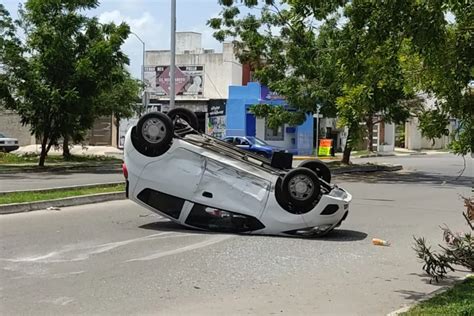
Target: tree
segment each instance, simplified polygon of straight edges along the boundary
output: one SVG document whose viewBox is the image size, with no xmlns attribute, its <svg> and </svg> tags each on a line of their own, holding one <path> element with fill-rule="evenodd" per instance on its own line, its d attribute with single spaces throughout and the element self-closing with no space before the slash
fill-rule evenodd
<svg viewBox="0 0 474 316">
<path fill-rule="evenodd" d="M 331 109 L 350 130 L 343 160 L 348 163 L 351 147 L 364 135 L 368 136 L 368 149 L 372 150 L 372 137 L 373 125 L 380 121 L 400 123 L 407 119 L 410 114 L 414 114 L 415 94 L 422 86 L 404 68 L 407 60 L 420 60 L 423 70 L 431 73 L 430 77 L 418 74 L 419 79 L 424 79 L 424 89 L 435 93 L 441 104 L 440 109 L 431 113 L 421 115 L 422 127 L 428 126 L 438 134 L 444 131 L 448 116 L 463 117 L 458 142 L 468 139 L 467 135 L 472 134 L 472 102 L 466 91 L 467 82 L 472 78 L 473 5 L 465 1 L 448 0 L 432 2 L 411 0 L 386 2 L 368 1 L 324 1 L 286 0 L 278 7 L 274 1 L 240 0 L 220 0 L 223 9 L 219 17 L 209 20 L 208 24 L 215 30 L 214 36 L 221 41 L 229 37 L 234 40 L 237 55 L 242 62 L 250 63 L 255 69 L 256 78 L 273 90 L 287 97 L 290 104 L 300 112 L 314 112 L 316 103 L 331 105 L 322 109 Z M 290 115 L 281 115 L 281 110 L 259 111 L 267 116 L 269 122 L 281 123 L 281 119 L 272 119 L 272 115 L 289 120 Z M 456 31 L 448 31 L 447 13 L 453 13 L 456 19 Z M 241 9 L 242 5 L 253 10 L 243 16 Z M 443 84 L 445 73 L 449 73 L 449 84 Z M 429 124 L 436 114 L 438 126 Z M 439 129 L 441 120 L 443 128 Z"/>
<path fill-rule="evenodd" d="M 447 126 L 452 118 L 457 119 L 459 123 L 452 135 L 453 139 L 450 146 L 455 154 L 465 155 L 472 151 L 474 130 L 473 120 L 474 98 L 474 86 L 472 82 L 474 75 L 474 3 L 467 1 L 444 1 L 438 10 L 443 13 L 450 12 L 454 17 L 454 22 L 450 23 L 445 19 L 439 18 L 436 23 L 440 26 L 428 33 L 427 40 L 436 42 L 436 46 L 423 47 L 419 42 L 412 43 L 411 47 L 413 52 L 420 61 L 417 71 L 411 72 L 412 78 L 419 88 L 435 96 L 437 100 L 435 108 L 421 111 L 419 115 L 421 131 L 424 136 L 433 139 L 449 134 Z"/>
<path fill-rule="evenodd" d="M 223 8 L 220 17 L 209 20 L 208 24 L 216 30 L 215 37 L 221 41 L 228 37 L 232 37 L 237 50 L 237 57 L 244 63 L 250 63 L 255 69 L 256 78 L 270 88 L 286 97 L 290 105 L 297 110 L 290 115 L 282 115 L 282 109 L 269 110 L 269 107 L 255 106 L 254 112 L 267 118 L 267 122 L 277 125 L 290 121 L 295 123 L 294 117 L 304 118 L 301 113 L 316 113 L 316 104 L 322 104 L 323 115 L 335 117 L 336 112 L 343 123 L 350 128 L 343 161 L 348 164 L 351 146 L 363 136 L 360 123 L 365 123 L 369 137 L 368 149 L 372 150 L 372 132 L 374 124 L 382 120 L 390 122 L 403 121 L 408 115 L 406 104 L 400 101 L 408 97 L 405 90 L 398 59 L 398 43 L 400 39 L 390 32 L 379 37 L 374 37 L 368 24 L 381 18 L 383 6 L 375 6 L 365 21 L 359 15 L 362 4 L 343 1 L 324 1 L 312 2 L 298 1 L 284 1 L 283 7 L 279 7 L 272 1 L 265 1 L 258 15 L 250 13 L 240 18 L 239 1 L 221 1 Z M 240 1 L 250 8 L 258 8 L 259 1 Z M 344 8 L 342 17 L 337 13 Z"/>
<path fill-rule="evenodd" d="M 7 11 L 0 4 L 0 61 L 5 70 L 0 76 L 0 100 L 5 107 L 15 110 L 20 116 L 23 124 L 29 124 L 34 135 L 41 140 L 40 166 L 44 165 L 45 158 L 51 146 L 56 145 L 61 138 L 68 139 L 72 137 L 73 141 L 81 140 L 86 130 L 90 129 L 95 119 L 100 115 L 109 114 L 113 111 L 124 113 L 121 109 L 99 101 L 105 94 L 115 93 L 112 89 L 131 83 L 130 78 L 125 69 L 128 59 L 121 50 L 121 46 L 130 33 L 129 27 L 123 23 L 119 25 L 109 24 L 100 24 L 96 18 L 89 18 L 79 12 L 99 6 L 97 0 L 28 0 L 24 8 L 19 11 L 20 20 L 13 22 Z M 25 33 L 25 42 L 20 41 L 16 34 L 19 28 Z M 132 103 L 124 101 L 120 104 L 131 107 Z M 136 87 L 130 90 L 138 90 L 138 85 L 135 81 Z"/>
</svg>

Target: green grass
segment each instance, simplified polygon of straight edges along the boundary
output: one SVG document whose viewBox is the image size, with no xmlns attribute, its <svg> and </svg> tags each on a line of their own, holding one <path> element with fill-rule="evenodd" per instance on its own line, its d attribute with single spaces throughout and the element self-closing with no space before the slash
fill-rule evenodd
<svg viewBox="0 0 474 316">
<path fill-rule="evenodd" d="M 453 288 L 417 305 L 402 315 L 406 316 L 431 315 L 449 315 L 470 316 L 474 315 L 474 277 L 472 277 L 467 279 L 463 282 L 454 286 Z"/>
<path fill-rule="evenodd" d="M 122 160 L 111 157 L 101 156 L 72 156 L 68 159 L 64 159 L 63 155 L 52 155 L 46 157 L 45 163 L 64 164 L 90 163 L 111 162 L 109 163 L 119 162 Z M 35 154 L 22 155 L 18 155 L 10 153 L 0 153 L 0 164 L 37 164 L 39 161 L 39 156 Z"/>
<path fill-rule="evenodd" d="M 4 204 L 19 203 L 39 201 L 57 199 L 62 198 L 79 196 L 93 194 L 116 192 L 120 192 L 125 190 L 125 184 L 116 184 L 118 185 L 99 186 L 83 188 L 71 189 L 46 190 L 31 192 L 18 192 L 2 194 L 0 196 L 0 205 Z"/>
</svg>

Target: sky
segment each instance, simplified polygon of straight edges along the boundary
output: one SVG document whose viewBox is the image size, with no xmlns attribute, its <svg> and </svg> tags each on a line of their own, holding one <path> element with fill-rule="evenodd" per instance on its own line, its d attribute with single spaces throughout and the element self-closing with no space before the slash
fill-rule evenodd
<svg viewBox="0 0 474 316">
<path fill-rule="evenodd" d="M 146 49 L 170 49 L 170 20 L 171 0 L 99 0 L 100 4 L 98 8 L 86 13 L 91 16 L 97 16 L 101 22 L 112 22 L 119 23 L 123 21 L 129 24 L 131 31 L 137 34 L 146 44 Z M 222 51 L 222 44 L 215 40 L 212 36 L 213 31 L 206 24 L 207 20 L 212 17 L 217 16 L 220 11 L 220 7 L 217 0 L 176 0 L 177 4 L 177 31 L 192 31 L 202 33 L 202 43 L 204 48 L 209 48 L 214 49 L 218 52 Z M 142 45 L 140 41 L 131 34 L 123 46 L 124 52 L 130 57 L 130 71 L 134 77 L 141 78 L 142 54 Z M 25 1 L 11 0 L 2 0 L 2 2 L 11 15 L 16 19 L 18 5 Z"/>
</svg>

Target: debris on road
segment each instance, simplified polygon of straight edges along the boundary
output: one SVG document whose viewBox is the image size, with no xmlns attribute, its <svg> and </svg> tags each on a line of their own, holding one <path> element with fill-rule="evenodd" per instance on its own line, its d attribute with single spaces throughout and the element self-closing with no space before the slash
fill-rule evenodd
<svg viewBox="0 0 474 316">
<path fill-rule="evenodd" d="M 48 207 L 47 210 L 53 211 L 51 210 L 58 211 L 61 209 L 59 207 L 55 207 L 51 206 L 52 207 Z"/>
<path fill-rule="evenodd" d="M 375 238 L 373 238 L 372 241 L 373 245 L 382 246 L 390 246 L 390 243 L 387 241 L 381 239 Z"/>
</svg>

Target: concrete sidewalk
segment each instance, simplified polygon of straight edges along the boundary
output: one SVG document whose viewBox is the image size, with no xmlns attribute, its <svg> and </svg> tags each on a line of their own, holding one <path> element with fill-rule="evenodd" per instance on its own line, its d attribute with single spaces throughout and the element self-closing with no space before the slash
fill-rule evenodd
<svg viewBox="0 0 474 316">
<path fill-rule="evenodd" d="M 356 151 L 351 152 L 351 158 L 359 158 L 382 157 L 390 157 L 397 156 L 404 157 L 408 156 L 425 155 L 433 155 L 444 154 L 448 153 L 447 151 L 437 150 L 422 150 L 418 151 L 401 148 L 396 148 L 395 151 L 385 152 L 374 152 L 369 154 L 364 151 L 361 155 L 360 152 Z M 299 155 L 293 157 L 294 160 L 308 160 L 312 159 L 329 160 L 327 161 L 336 160 L 342 160 L 342 153 L 336 153 L 334 157 L 330 156 L 303 155 L 299 156 Z"/>
</svg>

